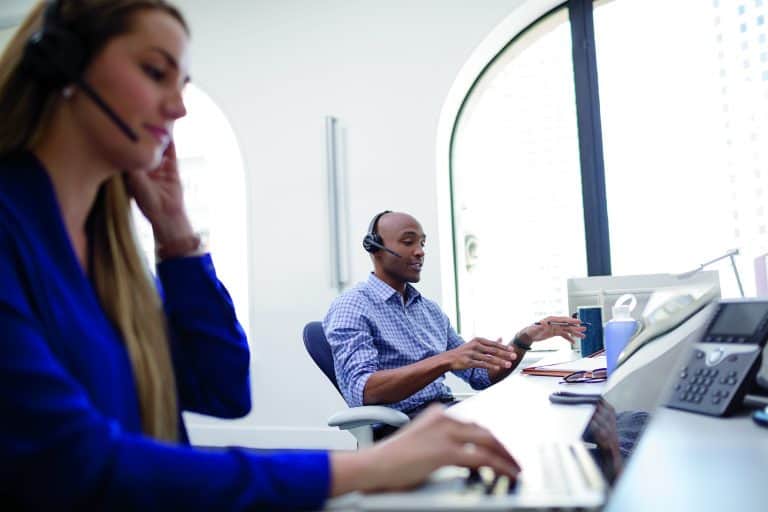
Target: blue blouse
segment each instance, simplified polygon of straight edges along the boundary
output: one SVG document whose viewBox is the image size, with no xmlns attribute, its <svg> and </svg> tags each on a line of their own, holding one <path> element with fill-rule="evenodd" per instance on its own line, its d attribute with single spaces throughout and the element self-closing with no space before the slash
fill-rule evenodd
<svg viewBox="0 0 768 512">
<path fill-rule="evenodd" d="M 235 448 L 217 452 L 190 448 L 182 421 L 179 445 L 158 442 L 142 435 L 139 404 L 130 361 L 121 337 L 103 310 L 91 282 L 80 266 L 68 237 L 48 173 L 30 153 L 0 159 L 0 500 L 32 509 L 179 510 L 216 510 L 320 508 L 331 487 L 327 453 L 254 454 Z M 246 338 L 235 316 L 230 297 L 217 278 L 209 255 L 163 261 L 157 269 L 169 326 L 180 409 L 227 418 L 241 417 L 250 411 L 249 356 Z"/>
</svg>

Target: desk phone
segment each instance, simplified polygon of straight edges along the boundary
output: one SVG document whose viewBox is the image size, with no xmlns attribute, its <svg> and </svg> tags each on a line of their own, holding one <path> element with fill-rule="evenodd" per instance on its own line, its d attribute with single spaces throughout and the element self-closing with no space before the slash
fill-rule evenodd
<svg viewBox="0 0 768 512">
<path fill-rule="evenodd" d="M 742 403 L 744 396 L 754 384 L 756 375 L 761 363 L 762 352 L 768 338 L 768 300 L 762 299 L 721 301 L 700 340 L 693 345 L 685 362 L 679 369 L 667 407 L 716 416 L 728 415 Z"/>
</svg>

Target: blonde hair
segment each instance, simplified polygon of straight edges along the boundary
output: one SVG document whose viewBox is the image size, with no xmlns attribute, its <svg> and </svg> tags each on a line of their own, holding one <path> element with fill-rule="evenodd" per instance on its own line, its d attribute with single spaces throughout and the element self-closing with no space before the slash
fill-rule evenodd
<svg viewBox="0 0 768 512">
<path fill-rule="evenodd" d="M 177 441 L 179 433 L 179 409 L 166 323 L 160 298 L 139 251 L 131 222 L 130 199 L 122 175 L 116 175 L 102 185 L 88 219 L 90 270 L 100 301 L 108 316 L 122 336 L 131 362 L 139 400 L 143 433 L 159 440 Z M 33 148 L 38 142 L 48 123 L 58 91 L 29 77 L 20 67 L 25 46 L 31 35 L 41 28 L 46 4 L 41 1 L 26 18 L 0 58 L 0 144 L 0 156 Z M 162 0 L 59 0 L 59 17 L 68 29 L 74 30 L 86 43 L 89 59 L 113 37 L 129 31 L 133 16 L 138 10 L 161 9 L 177 19 L 188 33 L 186 24 L 178 11 Z"/>
</svg>

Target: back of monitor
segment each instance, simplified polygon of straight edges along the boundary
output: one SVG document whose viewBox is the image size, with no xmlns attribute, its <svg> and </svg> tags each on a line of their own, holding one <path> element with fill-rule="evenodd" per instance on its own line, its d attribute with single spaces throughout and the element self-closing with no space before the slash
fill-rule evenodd
<svg viewBox="0 0 768 512">
<path fill-rule="evenodd" d="M 632 315 L 644 325 L 648 317 L 664 302 L 668 302 L 675 296 L 679 297 L 681 302 L 685 302 L 688 295 L 691 301 L 709 291 L 719 297 L 720 291 L 719 275 L 717 271 L 701 271 L 682 279 L 674 274 L 653 274 L 618 276 L 598 276 L 567 279 L 568 305 L 570 313 L 576 312 L 579 306 L 600 306 L 602 310 L 602 322 L 606 322 L 611 319 L 613 305 L 620 296 L 627 293 L 634 294 L 638 302 Z"/>
<path fill-rule="evenodd" d="M 696 272 L 683 278 L 670 274 L 658 274 L 623 276 L 600 276 L 568 280 L 568 291 L 569 311 L 575 312 L 579 306 L 600 306 L 602 313 L 602 319 L 604 323 L 611 319 L 613 305 L 623 294 L 630 293 L 636 297 L 637 305 L 632 313 L 640 327 L 620 355 L 617 364 L 621 365 L 643 346 L 680 325 L 706 306 L 720 298 L 719 277 L 717 271 Z"/>
</svg>

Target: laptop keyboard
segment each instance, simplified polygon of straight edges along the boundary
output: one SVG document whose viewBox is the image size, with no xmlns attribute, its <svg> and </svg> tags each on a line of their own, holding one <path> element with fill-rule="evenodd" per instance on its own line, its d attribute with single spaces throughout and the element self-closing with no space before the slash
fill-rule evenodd
<svg viewBox="0 0 768 512">
<path fill-rule="evenodd" d="M 525 486 L 525 493 L 530 493 L 554 495 L 566 495 L 582 484 L 592 487 L 590 483 L 592 479 L 588 478 L 573 445 L 560 443 L 547 443 L 538 446 L 536 450 L 537 464 L 533 465 L 527 465 L 519 478 L 520 482 L 511 482 L 505 477 L 498 478 L 490 468 L 484 467 L 477 471 L 471 471 L 465 482 L 466 487 L 475 488 L 488 495 L 501 495 L 515 492 L 519 485 Z"/>
<path fill-rule="evenodd" d="M 445 510 L 466 512 L 479 509 L 496 510 L 524 509 L 529 510 L 578 509 L 590 510 L 597 509 L 604 503 L 604 488 L 596 468 L 590 469 L 591 457 L 582 446 L 554 442 L 544 445 L 530 445 L 525 448 L 525 459 L 520 459 L 523 469 L 518 480 L 512 483 L 506 477 L 498 476 L 487 466 L 473 472 L 454 466 L 448 466 L 436 471 L 418 492 L 388 493 L 369 495 L 349 495 L 331 500 L 327 505 L 329 510 L 359 510 L 383 512 L 402 511 L 412 511 L 432 512 Z M 588 459 L 583 463 L 578 462 L 584 457 Z"/>
<path fill-rule="evenodd" d="M 478 470 L 471 470 L 465 481 L 465 487 L 467 491 L 490 496 L 502 496 L 513 492 L 517 482 L 512 482 L 505 476 L 496 475 L 490 467 L 483 467 Z"/>
<path fill-rule="evenodd" d="M 569 446 L 557 443 L 549 443 L 540 445 L 538 449 L 538 454 L 540 462 L 539 469 L 540 475 L 531 475 L 527 478 L 523 475 L 526 487 L 533 491 L 538 491 L 556 494 L 565 494 L 569 492 L 569 473 L 567 465 L 573 463 L 573 454 L 567 453 Z"/>
</svg>

